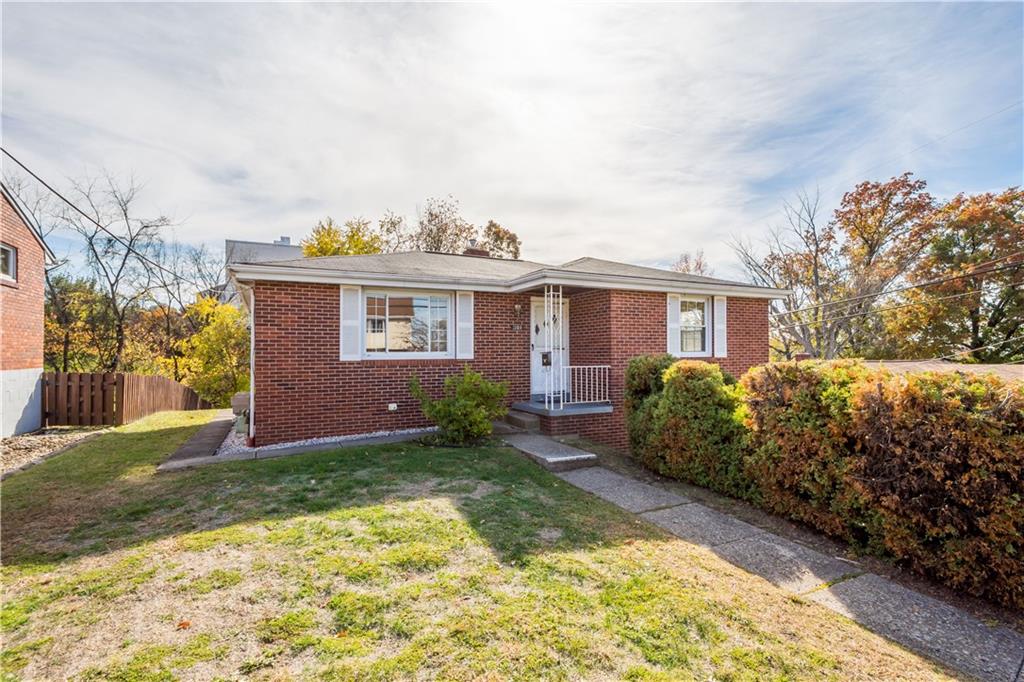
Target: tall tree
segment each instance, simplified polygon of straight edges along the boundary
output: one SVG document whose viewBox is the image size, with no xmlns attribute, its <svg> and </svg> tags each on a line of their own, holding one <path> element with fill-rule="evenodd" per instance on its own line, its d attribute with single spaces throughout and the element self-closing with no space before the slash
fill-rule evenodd
<svg viewBox="0 0 1024 682">
<path fill-rule="evenodd" d="M 898 303 L 903 306 L 886 315 L 886 333 L 901 357 L 933 357 L 961 353 L 965 359 L 983 362 L 1024 361 L 1024 190 L 1014 187 L 997 194 L 958 195 L 939 209 L 935 217 L 935 227 L 926 243 L 925 253 L 909 274 L 909 283 L 916 284 L 943 279 L 947 281 L 901 293 Z M 949 277 L 973 272 L 972 276 L 953 279 Z"/>
<path fill-rule="evenodd" d="M 515 233 L 493 220 L 489 220 L 483 231 L 483 239 L 481 247 L 489 251 L 491 257 L 511 259 L 519 259 L 520 255 L 522 242 Z"/>
<path fill-rule="evenodd" d="M 127 339 L 126 330 L 129 317 L 149 295 L 154 284 L 154 269 L 150 262 L 156 253 L 162 229 L 171 224 L 167 217 L 146 218 L 138 216 L 136 205 L 141 187 L 132 178 L 122 184 L 106 173 L 103 178 L 72 182 L 71 197 L 92 220 L 87 220 L 70 208 L 61 209 L 61 221 L 79 234 L 84 239 L 87 262 L 97 281 L 104 291 L 105 303 L 112 324 L 112 337 L 103 341 L 103 369 L 114 372 L 123 369 L 123 355 Z"/>
<path fill-rule="evenodd" d="M 199 321 L 199 330 L 180 343 L 184 381 L 202 397 L 216 406 L 228 406 L 232 394 L 249 389 L 249 340 L 246 315 L 238 308 L 229 304 L 220 303 L 212 297 L 201 297 L 185 311 L 191 317 Z"/>
<path fill-rule="evenodd" d="M 418 228 L 413 237 L 413 243 L 418 250 L 448 253 L 462 253 L 470 244 L 470 240 L 476 237 L 476 228 L 461 216 L 458 201 L 450 195 L 446 199 L 429 198 L 419 217 Z"/>
<path fill-rule="evenodd" d="M 350 219 L 339 227 L 330 216 L 324 220 L 319 221 L 307 238 L 301 241 L 304 257 L 370 254 L 381 253 L 385 245 L 383 237 L 372 228 L 370 221 L 359 218 Z"/>
<path fill-rule="evenodd" d="M 863 320 L 893 285 L 902 279 L 918 257 L 930 233 L 934 200 L 925 190 L 925 182 L 912 180 L 910 172 L 883 182 L 863 182 L 845 194 L 830 220 L 824 226 L 819 218 L 821 198 L 802 193 L 795 204 L 785 204 L 786 227 L 771 234 L 767 254 L 761 256 L 750 243 L 736 242 L 732 246 L 754 283 L 791 290 L 792 294 L 771 304 L 774 323 L 773 350 L 786 358 L 802 352 L 818 358 L 833 358 L 868 348 L 874 339 L 864 334 Z"/>
</svg>

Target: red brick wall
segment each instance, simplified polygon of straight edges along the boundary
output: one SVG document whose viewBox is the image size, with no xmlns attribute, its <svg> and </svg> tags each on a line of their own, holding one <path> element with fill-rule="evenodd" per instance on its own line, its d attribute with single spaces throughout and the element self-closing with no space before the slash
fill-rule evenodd
<svg viewBox="0 0 1024 682">
<path fill-rule="evenodd" d="M 429 392 L 438 395 L 444 378 L 468 364 L 492 380 L 509 381 L 509 402 L 529 399 L 529 296 L 479 292 L 474 296 L 474 359 L 469 362 L 452 359 L 339 361 L 339 288 L 335 285 L 280 282 L 257 282 L 255 288 L 255 436 L 257 446 L 312 438 L 423 427 L 429 425 L 408 392 L 408 381 L 415 373 Z M 390 402 L 398 402 L 398 412 L 387 411 Z M 513 307 L 517 302 L 522 306 L 518 314 Z"/>
<path fill-rule="evenodd" d="M 261 445 L 319 437 L 422 427 L 428 425 L 409 394 L 407 384 L 413 373 L 420 377 L 428 391 L 437 394 L 445 377 L 461 370 L 464 360 L 378 360 L 347 362 L 339 361 L 339 288 L 335 285 L 274 282 L 257 282 L 255 290 L 255 335 L 256 353 L 255 408 L 256 442 Z M 613 413 L 540 419 L 543 431 L 554 434 L 572 433 L 620 448 L 627 447 L 622 393 L 626 363 L 636 355 L 666 351 L 666 294 L 612 290 L 593 290 L 570 295 L 570 364 L 611 364 L 610 387 Z M 467 363 L 490 379 L 509 381 L 509 402 L 528 400 L 530 376 L 529 296 L 476 292 L 474 310 L 475 358 Z M 729 357 L 714 361 L 736 375 L 768 359 L 768 305 L 766 300 L 730 298 L 728 304 Z M 386 410 L 389 402 L 400 404 L 397 413 Z"/>
<path fill-rule="evenodd" d="M 0 218 L 0 241 L 17 249 L 16 283 L 0 279 L 0 346 L 0 370 L 43 368 L 44 264 L 44 250 L 4 196 Z"/>
<path fill-rule="evenodd" d="M 542 430 L 553 435 L 575 433 L 589 439 L 623 449 L 628 445 L 623 402 L 625 369 L 630 358 L 641 354 L 666 352 L 667 346 L 667 301 L 664 293 L 612 290 L 590 291 L 570 298 L 570 364 L 611 364 L 610 395 L 613 407 L 613 413 L 572 417 L 545 418 L 541 420 Z M 725 370 L 738 376 L 754 365 L 768 361 L 768 299 L 747 299 L 729 297 L 727 305 L 727 356 L 723 358 L 700 358 L 721 365 Z M 586 349 L 592 344 L 596 351 Z"/>
</svg>

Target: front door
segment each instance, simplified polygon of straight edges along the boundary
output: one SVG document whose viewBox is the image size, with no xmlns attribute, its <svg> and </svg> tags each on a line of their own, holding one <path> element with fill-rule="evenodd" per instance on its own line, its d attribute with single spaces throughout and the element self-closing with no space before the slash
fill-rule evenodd
<svg viewBox="0 0 1024 682">
<path fill-rule="evenodd" d="M 551 376 L 553 391 L 561 391 L 562 368 L 568 364 L 569 315 L 568 300 L 562 301 L 561 330 L 561 339 L 555 339 L 550 356 L 550 364 L 546 365 L 543 357 L 548 339 L 546 330 L 553 320 L 545 320 L 545 305 L 542 297 L 531 301 L 531 396 L 543 398 L 548 385 L 546 377 Z"/>
</svg>

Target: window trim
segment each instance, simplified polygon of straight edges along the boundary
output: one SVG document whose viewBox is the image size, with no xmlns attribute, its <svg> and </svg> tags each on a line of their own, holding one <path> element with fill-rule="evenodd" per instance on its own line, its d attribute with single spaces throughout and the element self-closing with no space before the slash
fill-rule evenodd
<svg viewBox="0 0 1024 682">
<path fill-rule="evenodd" d="M 393 361 L 427 359 L 455 359 L 453 326 L 455 298 L 453 291 L 390 288 L 386 289 L 371 289 L 363 288 L 360 305 L 360 347 L 363 359 L 372 360 L 386 360 Z M 381 296 L 432 296 L 443 297 L 448 301 L 446 322 L 447 346 L 447 351 L 417 351 L 413 352 L 391 351 L 387 350 L 385 341 L 385 351 L 367 351 L 366 339 L 367 302 L 370 297 Z M 385 331 L 387 327 L 387 317 L 385 317 Z"/>
<path fill-rule="evenodd" d="M 712 340 L 711 331 L 713 324 L 711 298 L 710 296 L 695 296 L 679 295 L 680 311 L 680 322 L 678 332 L 680 336 L 680 349 L 676 357 L 687 358 L 695 358 L 712 357 Z M 682 351 L 682 333 L 684 326 L 682 323 L 682 315 L 681 304 L 684 302 L 691 302 L 702 303 L 704 308 L 704 351 Z"/>
<path fill-rule="evenodd" d="M 18 250 L 15 246 L 5 243 L 0 243 L 0 248 L 6 251 L 9 251 L 11 255 L 12 273 L 10 275 L 0 272 L 0 279 L 9 282 L 18 282 Z"/>
</svg>

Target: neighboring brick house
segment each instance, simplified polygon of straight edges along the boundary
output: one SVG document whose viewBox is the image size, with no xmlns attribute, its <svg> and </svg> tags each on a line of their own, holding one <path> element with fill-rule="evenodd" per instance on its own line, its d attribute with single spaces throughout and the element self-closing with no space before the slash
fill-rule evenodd
<svg viewBox="0 0 1024 682">
<path fill-rule="evenodd" d="M 621 448 L 627 444 L 623 406 L 624 371 L 631 356 L 661 352 L 715 362 L 735 375 L 768 360 L 768 302 L 787 293 L 746 284 L 584 257 L 559 266 L 474 255 L 409 252 L 230 265 L 228 269 L 250 312 L 252 332 L 250 435 L 256 446 L 314 438 L 415 429 L 428 425 L 407 387 L 410 377 L 417 375 L 430 392 L 437 394 L 445 377 L 468 365 L 493 380 L 508 381 L 511 407 L 539 415 L 542 431 L 552 434 L 576 434 Z"/>
<path fill-rule="evenodd" d="M 2 212 L 0 216 L 0 325 L 0 393 L 2 416 L 0 420 L 0 438 L 39 429 L 42 422 L 42 389 L 44 318 L 44 284 L 46 263 L 54 263 L 54 256 L 44 242 L 38 229 L 6 186 L 0 185 L 2 192 Z"/>
</svg>

